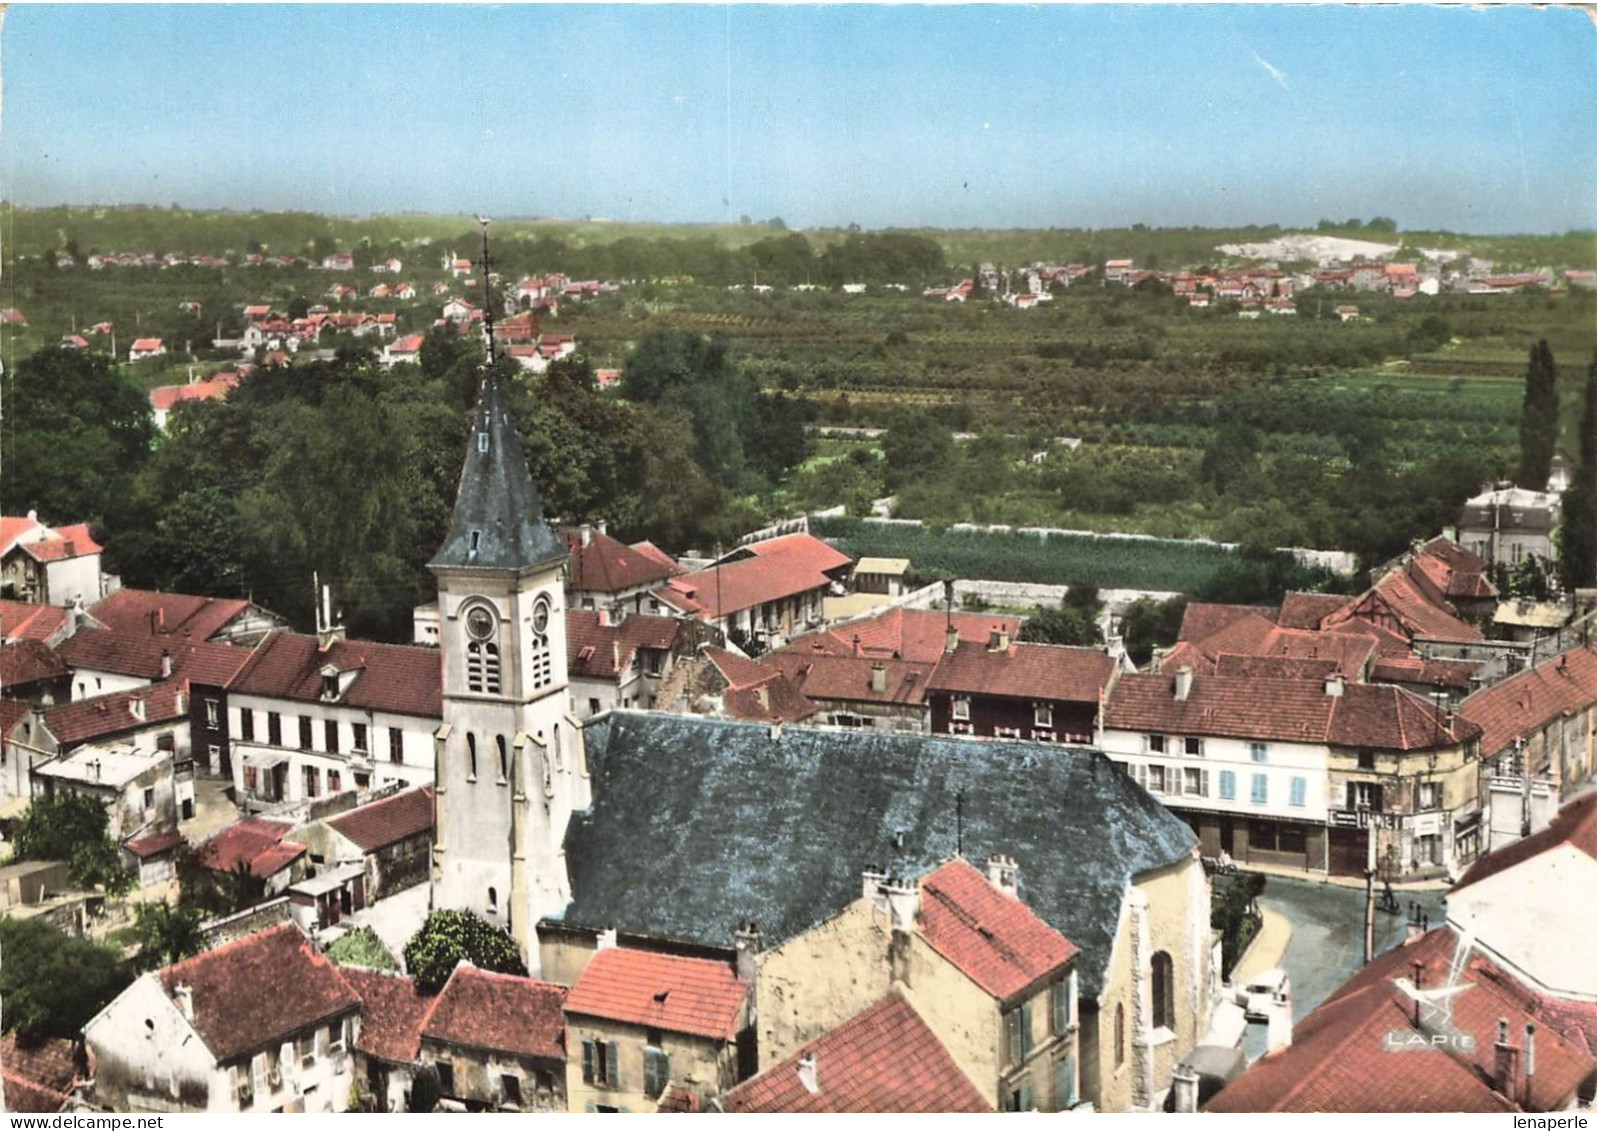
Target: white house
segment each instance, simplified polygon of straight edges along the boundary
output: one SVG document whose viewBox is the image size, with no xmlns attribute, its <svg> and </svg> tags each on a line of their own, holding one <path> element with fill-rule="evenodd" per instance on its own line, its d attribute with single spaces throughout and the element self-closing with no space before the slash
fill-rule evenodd
<svg viewBox="0 0 1597 1131">
<path fill-rule="evenodd" d="M 105 805 L 108 815 L 108 834 L 116 842 L 177 828 L 177 808 L 173 753 L 122 742 L 105 745 L 86 744 L 46 762 L 36 762 L 32 768 L 34 797 L 50 798 L 70 794 L 93 796 Z"/>
<path fill-rule="evenodd" d="M 0 596 L 6 599 L 65 606 L 81 601 L 91 603 L 100 600 L 105 582 L 101 572 L 101 547 L 92 537 L 89 524 L 82 523 L 52 528 L 38 521 L 37 512 L 29 511 L 25 517 L 0 517 Z"/>
<path fill-rule="evenodd" d="M 438 650 L 284 632 L 267 637 L 229 687 L 228 702 L 234 783 L 239 804 L 257 810 L 288 802 L 304 801 L 349 790 L 366 791 L 394 782 L 407 786 L 431 784 L 434 776 L 434 735 L 442 718 L 440 661 Z"/>
<path fill-rule="evenodd" d="M 332 963 L 317 952 L 296 925 L 282 924 L 140 977 L 84 1026 L 84 1037 L 96 1065 L 91 1101 L 99 1109 L 121 1112 L 346 1112 L 355 1081 L 352 1049 L 361 1019 L 361 1000 Z"/>
</svg>

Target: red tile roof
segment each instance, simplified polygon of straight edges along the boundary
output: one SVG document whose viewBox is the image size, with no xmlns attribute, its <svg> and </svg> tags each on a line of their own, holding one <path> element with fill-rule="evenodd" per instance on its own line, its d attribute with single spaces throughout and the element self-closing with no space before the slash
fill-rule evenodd
<svg viewBox="0 0 1597 1131">
<path fill-rule="evenodd" d="M 596 952 L 566 997 L 566 1012 L 673 1032 L 723 1040 L 736 1038 L 750 986 L 725 962 L 613 947 Z"/>
<path fill-rule="evenodd" d="M 580 591 L 614 593 L 660 583 L 683 571 L 673 563 L 667 565 L 652 556 L 641 553 L 605 533 L 590 529 L 588 542 L 584 545 L 580 531 L 568 531 L 565 537 L 571 553 L 568 575 L 568 587 Z"/>
<path fill-rule="evenodd" d="M 171 661 L 171 678 L 188 678 L 191 682 L 214 687 L 226 687 L 251 656 L 251 650 L 226 644 L 197 641 L 189 637 L 83 628 L 60 645 L 55 652 L 72 668 L 102 671 L 157 681 L 168 677 L 163 669 L 166 659 Z"/>
<path fill-rule="evenodd" d="M 1171 675 L 1134 673 L 1122 676 L 1109 694 L 1102 713 L 1103 726 L 1110 729 L 1407 751 L 1454 745 L 1476 734 L 1475 725 L 1455 717 L 1449 730 L 1446 714 L 1408 691 L 1392 686 L 1345 683 L 1340 696 L 1327 695 L 1320 681 L 1255 679 L 1195 674 L 1186 701 L 1175 700 Z"/>
<path fill-rule="evenodd" d="M 922 937 L 934 949 L 990 995 L 1006 1002 L 1060 973 L 1079 951 L 1069 939 L 1039 918 L 1022 901 L 997 889 L 979 869 L 957 857 L 922 879 L 919 924 Z"/>
<path fill-rule="evenodd" d="M 171 681 L 133 690 L 107 694 L 68 703 L 45 710 L 43 716 L 44 726 L 62 747 L 71 747 L 87 742 L 105 739 L 161 724 L 181 722 L 187 718 L 188 699 L 183 681 Z M 141 699 L 144 704 L 144 718 L 134 715 L 133 704 Z"/>
<path fill-rule="evenodd" d="M 307 851 L 305 845 L 285 839 L 294 827 L 290 824 L 261 817 L 250 817 L 237 822 L 200 845 L 200 860 L 208 869 L 220 872 L 232 872 L 243 864 L 257 878 L 268 878 L 292 863 Z"/>
<path fill-rule="evenodd" d="M 1597 860 L 1597 792 L 1584 796 L 1562 807 L 1548 826 L 1538 832 L 1493 851 L 1475 862 L 1452 888 L 1454 892 L 1509 869 L 1552 849 L 1568 845 Z"/>
<path fill-rule="evenodd" d="M 421 1032 L 427 1013 L 437 999 L 419 994 L 413 978 L 392 973 L 355 967 L 340 967 L 340 973 L 362 1002 L 362 1020 L 359 1035 L 355 1042 L 356 1049 L 372 1057 L 399 1064 L 411 1064 L 419 1058 Z"/>
<path fill-rule="evenodd" d="M 74 1085 L 80 1078 L 74 1042 L 58 1038 L 48 1038 L 34 1042 L 20 1042 L 14 1032 L 7 1032 L 0 1040 L 0 1065 L 4 1072 L 4 1092 L 7 1110 L 14 1113 L 54 1113 L 60 1111 L 69 1099 Z"/>
<path fill-rule="evenodd" d="M 807 534 L 793 534 L 743 547 L 733 553 L 741 556 L 724 564 L 674 578 L 662 589 L 663 596 L 672 604 L 714 619 L 831 585 L 832 575 L 846 568 L 853 560 L 820 540 Z"/>
<path fill-rule="evenodd" d="M 941 1114 L 987 1112 L 993 1110 L 924 1021 L 900 994 L 893 992 L 854 1017 L 800 1048 L 791 1057 L 737 1086 L 722 1099 L 726 1112 Z M 799 1061 L 814 1058 L 816 1091 L 811 1092 L 798 1074 Z"/>
<path fill-rule="evenodd" d="M 765 723 L 791 722 L 809 718 L 820 711 L 820 707 L 806 697 L 786 676 L 777 673 L 750 685 L 728 689 L 723 692 L 723 708 L 729 717 L 743 721 Z"/>
<path fill-rule="evenodd" d="M 703 1104 L 697 1093 L 681 1085 L 674 1085 L 669 1087 L 659 1102 L 657 1109 L 658 1113 L 697 1113 L 703 1109 Z"/>
<path fill-rule="evenodd" d="M 250 609 L 248 600 L 220 598 L 123 588 L 95 604 L 89 611 L 106 628 L 119 632 L 152 635 L 151 616 L 157 618 L 159 630 L 171 635 L 186 636 L 195 641 L 205 641 L 216 635 L 232 621 Z"/>
<path fill-rule="evenodd" d="M 43 680 L 56 679 L 70 674 L 70 669 L 63 659 L 40 640 L 22 639 L 0 646 L 0 687 L 10 688 Z"/>
<path fill-rule="evenodd" d="M 432 1005 L 421 1029 L 426 1040 L 534 1058 L 563 1061 L 565 1057 L 563 1003 L 568 992 L 562 987 L 525 977 L 484 971 L 468 965 L 457 966 Z"/>
<path fill-rule="evenodd" d="M 275 1049 L 287 1038 L 359 1009 L 360 999 L 330 961 L 318 952 L 296 925 L 282 924 L 165 968 L 154 975 L 170 998 L 180 984 L 192 989 L 193 1026 L 218 1062 L 230 1061 L 264 1048 Z"/>
<path fill-rule="evenodd" d="M 49 643 L 66 625 L 71 615 L 70 610 L 64 607 L 7 600 L 0 600 L 0 636 L 7 640 L 28 639 Z"/>
<path fill-rule="evenodd" d="M 328 825 L 368 854 L 406 839 L 432 831 L 435 824 L 433 788 L 424 786 L 402 792 L 368 804 L 328 820 Z"/>
<path fill-rule="evenodd" d="M 568 670 L 571 676 L 612 679 L 629 665 L 639 648 L 667 650 L 674 646 L 681 630 L 681 623 L 677 618 L 631 614 L 618 624 L 601 625 L 598 611 L 570 610 L 566 613 Z"/>
<path fill-rule="evenodd" d="M 1597 651 L 1581 645 L 1469 696 L 1459 705 L 1459 713 L 1482 729 L 1480 752 L 1483 759 L 1494 757 L 1512 745 L 1515 738 L 1527 738 L 1567 712 L 1580 712 L 1597 702 Z"/>
<path fill-rule="evenodd" d="M 721 673 L 733 687 L 751 686 L 769 678 L 772 672 L 756 661 L 724 649 L 712 647 L 705 647 L 703 654 Z"/>
<path fill-rule="evenodd" d="M 944 656 L 949 615 L 945 612 L 914 609 L 892 609 L 877 616 L 847 623 L 824 632 L 798 638 L 789 645 L 793 651 L 851 655 L 855 652 L 854 641 L 859 640 L 859 653 L 933 664 Z M 985 644 L 996 629 L 1007 632 L 1011 639 L 1018 638 L 1021 622 L 1019 617 L 976 613 L 953 613 L 952 623 L 962 641 Z"/>
<path fill-rule="evenodd" d="M 643 556 L 670 570 L 673 575 L 680 574 L 684 570 L 668 553 L 646 540 L 637 543 L 631 544 L 630 549 Z"/>
<path fill-rule="evenodd" d="M 1477 686 L 1474 681 L 1480 674 L 1484 666 L 1483 662 L 1456 660 L 1427 660 L 1411 656 L 1382 656 L 1371 666 L 1371 679 L 1380 682 L 1423 684 L 1437 689 L 1458 691 L 1467 694 Z"/>
<path fill-rule="evenodd" d="M 1479 599 L 1493 599 L 1497 597 L 1496 587 L 1489 581 L 1490 565 L 1484 559 L 1444 537 L 1438 537 L 1424 545 L 1414 558 L 1414 565 L 1446 598 Z"/>
<path fill-rule="evenodd" d="M 978 695 L 1097 704 L 1116 667 L 1116 661 L 1105 653 L 1094 649 L 1035 643 L 1013 643 L 1003 651 L 994 651 L 982 642 L 961 643 L 953 653 L 943 656 L 930 680 L 932 689 Z"/>
<path fill-rule="evenodd" d="M 1414 978 L 1413 964 L 1420 963 L 1422 984 L 1436 987 L 1446 981 L 1458 941 L 1451 930 L 1442 927 L 1388 952 L 1363 968 L 1297 1025 L 1291 1046 L 1260 1060 L 1205 1107 L 1210 1112 L 1279 1111 L 1299 1112 L 1546 1111 L 1567 1106 L 1583 1078 L 1597 1067 L 1581 1032 L 1563 1032 L 1537 996 L 1479 953 L 1470 956 L 1458 982 L 1469 987 L 1452 996 L 1452 1025 L 1476 1038 L 1472 1054 L 1431 1049 L 1393 1053 L 1387 1044 L 1390 1034 L 1415 1034 L 1412 1001 L 1393 985 L 1397 978 Z M 1536 1023 L 1536 1064 L 1527 1103 L 1519 1105 L 1493 1089 L 1498 1018 L 1508 1020 L 1511 1042 L 1522 1045 L 1525 1023 Z"/>
<path fill-rule="evenodd" d="M 1367 620 L 1389 629 L 1394 627 L 1410 639 L 1419 638 L 1446 642 L 1473 643 L 1485 639 L 1480 630 L 1458 619 L 1452 612 L 1433 603 L 1404 569 L 1396 569 L 1388 573 L 1377 585 L 1355 601 L 1322 622 L 1322 627 L 1329 628 L 1351 619 Z"/>
<path fill-rule="evenodd" d="M 1273 622 L 1275 618 L 1275 610 L 1265 607 L 1192 602 L 1186 606 L 1177 639 L 1181 641 L 1200 641 L 1239 620 L 1257 617 Z"/>
<path fill-rule="evenodd" d="M 908 704 L 923 703 L 935 669 L 934 664 L 850 655 L 809 655 L 790 649 L 764 656 L 760 662 L 761 668 L 784 675 L 807 699 Z M 874 672 L 879 666 L 883 671 L 883 691 L 874 691 Z"/>
<path fill-rule="evenodd" d="M 359 673 L 338 702 L 347 706 L 431 718 L 442 717 L 440 652 L 435 648 L 345 640 L 334 641 L 325 652 L 320 650 L 316 636 L 287 632 L 274 632 L 264 639 L 229 688 L 232 692 L 310 703 L 323 703 L 321 669 L 330 665 L 344 672 L 355 670 Z"/>
<path fill-rule="evenodd" d="M 207 380 L 191 382 L 187 384 L 156 387 L 149 392 L 149 399 L 154 411 L 169 411 L 178 403 L 187 401 L 224 399 L 236 385 L 236 381 Z"/>
<path fill-rule="evenodd" d="M 1341 595 L 1296 592 L 1287 594 L 1283 601 L 1276 619 L 1282 628 L 1319 629 L 1323 620 L 1348 604 L 1352 598 Z"/>
<path fill-rule="evenodd" d="M 101 553 L 103 548 L 91 537 L 89 524 L 84 523 L 56 528 L 52 537 L 24 543 L 22 547 L 25 552 L 40 562 L 57 561 Z"/>
<path fill-rule="evenodd" d="M 175 829 L 124 842 L 123 847 L 141 859 L 150 859 L 177 848 L 187 843 L 182 833 Z"/>
</svg>

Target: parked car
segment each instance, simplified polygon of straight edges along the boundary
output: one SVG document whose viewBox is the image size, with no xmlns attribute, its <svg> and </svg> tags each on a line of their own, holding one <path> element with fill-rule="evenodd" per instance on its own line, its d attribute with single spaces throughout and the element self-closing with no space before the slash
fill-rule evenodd
<svg viewBox="0 0 1597 1131">
<path fill-rule="evenodd" d="M 1246 1019 L 1250 1021 L 1267 1021 L 1271 1005 L 1285 1005 L 1290 1002 L 1290 980 L 1286 971 L 1280 967 L 1267 970 L 1255 975 L 1235 989 L 1235 1002 L 1243 1008 Z"/>
</svg>

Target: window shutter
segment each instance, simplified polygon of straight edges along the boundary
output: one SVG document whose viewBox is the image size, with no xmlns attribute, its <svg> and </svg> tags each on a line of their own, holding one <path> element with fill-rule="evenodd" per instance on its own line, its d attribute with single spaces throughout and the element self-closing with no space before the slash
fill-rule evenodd
<svg viewBox="0 0 1597 1131">
<path fill-rule="evenodd" d="M 595 1042 L 591 1039 L 584 1039 L 582 1043 L 583 1051 L 582 1080 L 585 1084 L 594 1084 L 595 1056 Z"/>
<path fill-rule="evenodd" d="M 1055 1107 L 1059 1110 L 1066 1110 L 1074 1106 L 1077 1101 L 1075 1086 L 1076 1066 L 1073 1050 L 1057 1063 L 1055 1087 Z"/>
<path fill-rule="evenodd" d="M 669 1058 L 660 1048 L 645 1047 L 645 1093 L 651 1098 L 657 1098 L 662 1095 L 669 1078 Z"/>
<path fill-rule="evenodd" d="M 619 1071 L 619 1042 L 612 1041 L 604 1044 L 606 1063 L 606 1082 L 610 1088 L 619 1090 L 621 1086 Z"/>
<path fill-rule="evenodd" d="M 1020 1038 L 1021 1038 L 1020 1051 L 1021 1058 L 1030 1054 L 1032 1046 L 1032 1012 L 1031 1003 L 1029 1000 L 1022 1003 L 1019 1010 Z"/>
<path fill-rule="evenodd" d="M 1052 1010 L 1052 1033 L 1057 1034 L 1063 1034 L 1068 1028 L 1069 1023 L 1068 994 L 1068 982 L 1054 983 L 1050 990 Z"/>
<path fill-rule="evenodd" d="M 1032 1089 L 1029 1080 L 1021 1083 L 1019 1090 L 1019 1109 L 1023 1112 L 1031 1112 L 1034 1108 Z"/>
<path fill-rule="evenodd" d="M 1200 770 L 1200 792 L 1202 796 L 1206 797 L 1210 796 L 1210 770 Z"/>
</svg>

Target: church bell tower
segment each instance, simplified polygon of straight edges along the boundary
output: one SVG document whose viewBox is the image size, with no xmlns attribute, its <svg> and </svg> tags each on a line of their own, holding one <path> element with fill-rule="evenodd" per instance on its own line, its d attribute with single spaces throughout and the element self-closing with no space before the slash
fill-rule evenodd
<svg viewBox="0 0 1597 1131">
<path fill-rule="evenodd" d="M 566 542 L 549 527 L 497 374 L 486 219 L 483 222 L 482 276 L 485 290 L 485 359 L 451 526 L 429 566 L 438 584 L 443 722 L 435 736 L 436 823 L 431 886 L 432 907 L 468 910 L 512 932 L 532 973 L 539 969 L 536 923 L 563 910 L 571 897 L 562 844 L 571 813 L 590 804 L 578 725 L 569 713 L 563 572 L 569 553 Z"/>
</svg>

